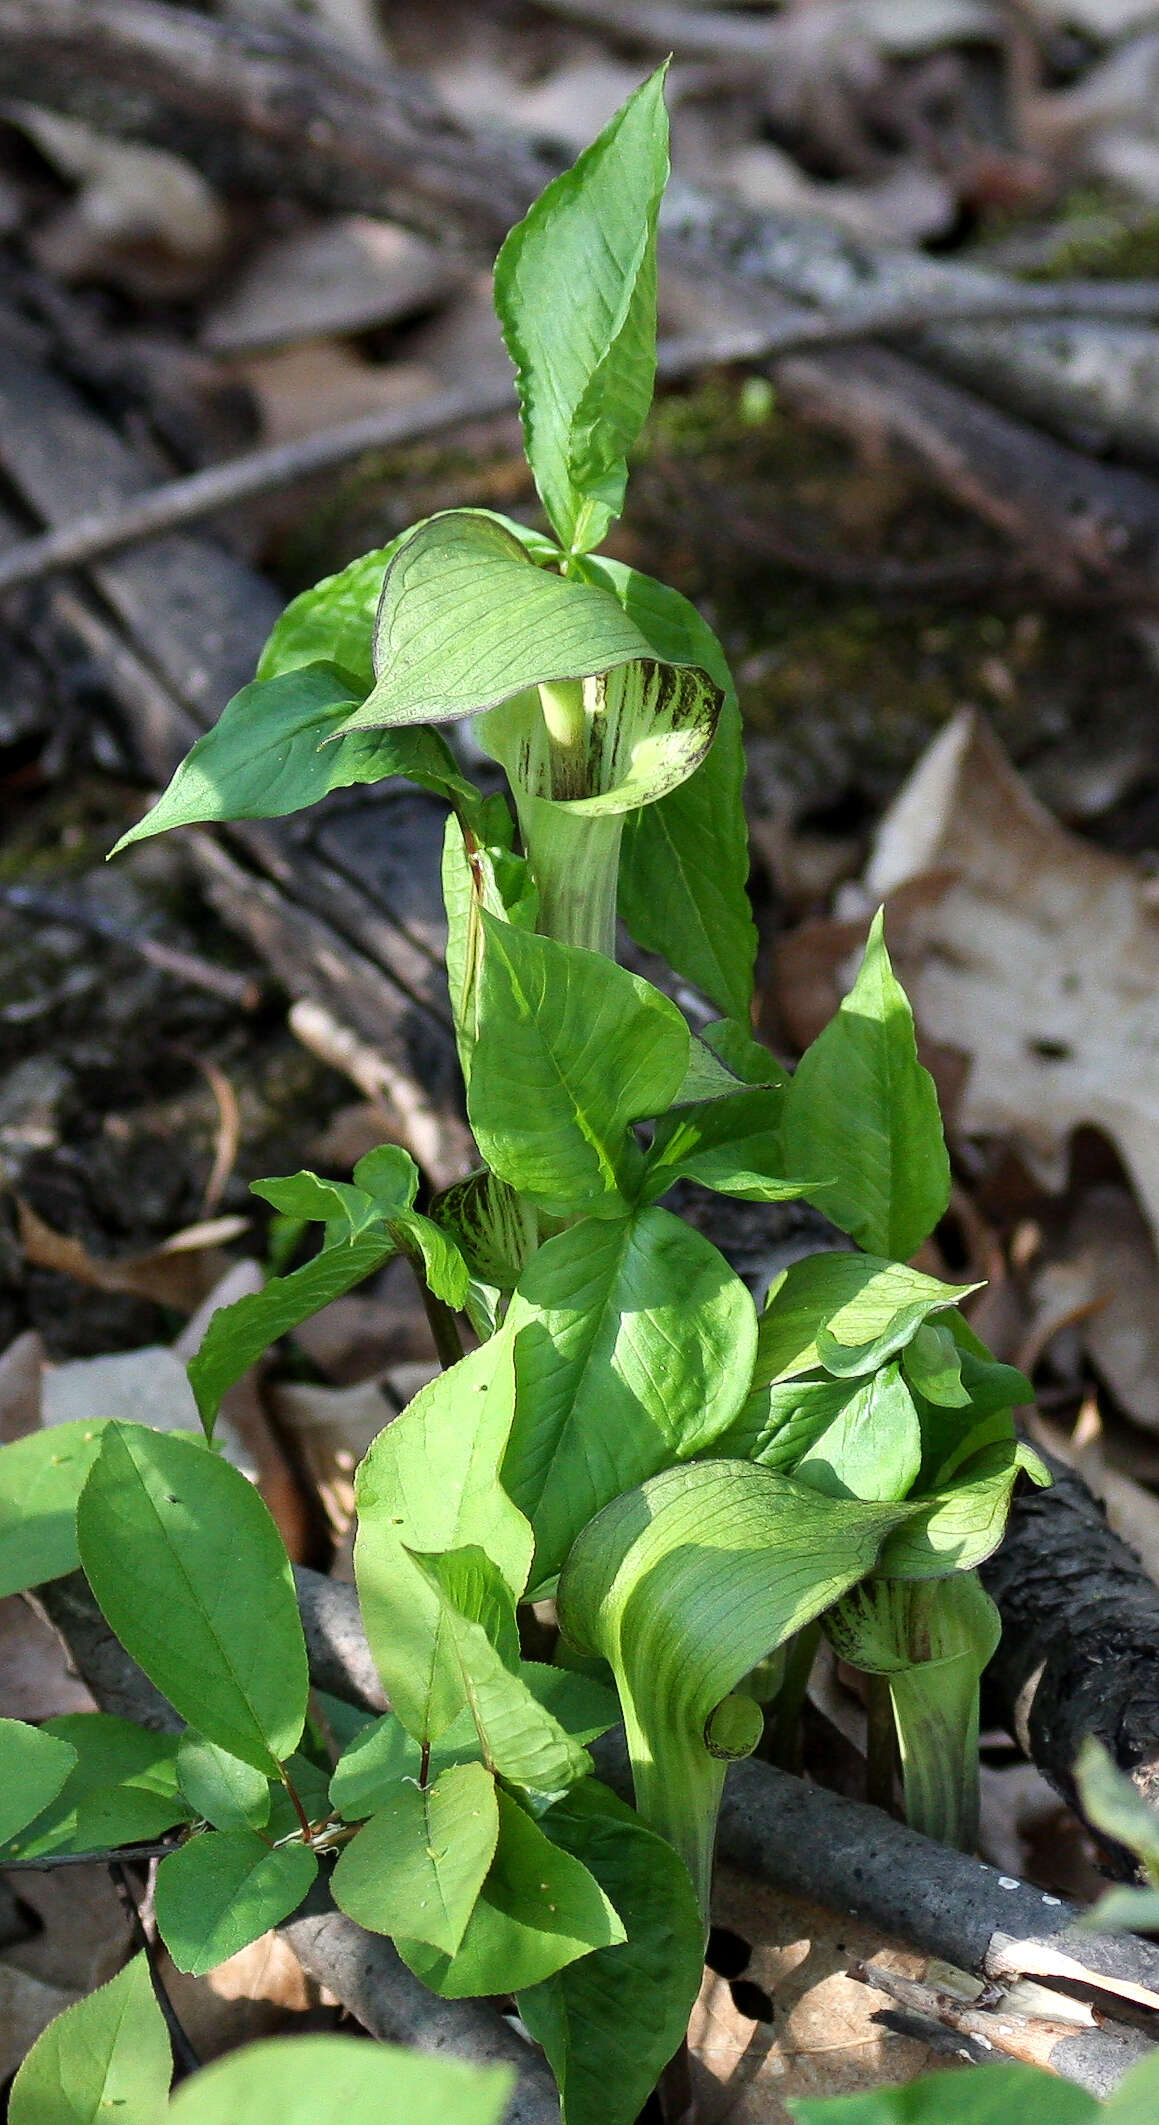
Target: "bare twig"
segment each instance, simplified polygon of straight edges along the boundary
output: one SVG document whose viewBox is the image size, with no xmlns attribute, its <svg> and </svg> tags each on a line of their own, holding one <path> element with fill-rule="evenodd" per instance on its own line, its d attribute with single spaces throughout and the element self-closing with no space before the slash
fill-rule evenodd
<svg viewBox="0 0 1159 2125">
<path fill-rule="evenodd" d="M 465 424 L 496 417 L 512 410 L 513 390 L 507 382 L 488 381 L 471 389 L 440 393 L 412 406 L 385 409 L 286 444 L 270 446 L 161 486 L 142 496 L 25 542 L 0 557 L 0 592 L 62 569 L 76 566 L 337 466 L 370 451 L 401 447 Z M 763 326 L 716 336 L 691 336 L 660 344 L 658 374 L 672 382 L 713 366 L 760 364 L 782 355 L 904 335 L 938 323 L 1073 316 L 1100 306 L 1108 316 L 1159 317 L 1159 281 L 1119 285 L 1094 283 L 1018 288 L 954 302 L 945 297 L 868 303 L 834 314 L 794 311 Z"/>
<path fill-rule="evenodd" d="M 131 1864 L 159 1859 L 176 1849 L 176 1841 L 172 1838 L 149 1844 L 129 1845 L 78 1852 L 53 1853 L 33 1858 L 4 1858 L 4 1874 L 22 1871 L 53 1871 L 62 1867 L 85 1866 L 116 1861 Z"/>
<path fill-rule="evenodd" d="M 124 1861 L 128 1854 L 122 1854 L 109 1862 L 108 1871 L 118 1896 L 129 1918 L 138 1946 L 144 1952 L 155 1997 L 165 2020 L 173 2050 L 175 2082 L 180 2082 L 198 2069 L 201 2062 L 178 2016 L 164 1984 L 158 1962 L 156 1921 L 152 1914 L 152 1889 L 156 1860 L 150 1862 L 150 1876 L 146 1907 L 142 1908 L 129 1880 Z"/>
<path fill-rule="evenodd" d="M 0 886 L 0 901 L 13 912 L 86 932 L 126 947 L 166 974 L 250 1011 L 260 1002 L 261 989 L 250 976 L 234 973 L 156 939 L 97 908 L 25 885 Z"/>
</svg>

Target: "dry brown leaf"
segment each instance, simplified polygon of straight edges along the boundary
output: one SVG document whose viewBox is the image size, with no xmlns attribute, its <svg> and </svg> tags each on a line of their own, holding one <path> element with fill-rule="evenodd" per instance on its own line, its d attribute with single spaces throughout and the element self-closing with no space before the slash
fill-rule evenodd
<svg viewBox="0 0 1159 2125">
<path fill-rule="evenodd" d="M 3 1677 L 3 1708 L 5 1716 L 36 1722 L 97 1708 L 87 1688 L 70 1669 L 60 1641 L 55 1632 L 18 1594 L 0 1599 L 0 1673 Z"/>
<path fill-rule="evenodd" d="M 1048 1252 L 1034 1271 L 1031 1288 L 1035 1312 L 1029 1333 L 1041 1348 L 1048 1342 L 1051 1322 L 1075 1321 L 1078 1339 L 1122 1409 L 1149 1431 L 1159 1432 L 1159 1268 L 1150 1232 L 1128 1190 L 1110 1184 L 1090 1187 L 1081 1195 L 1057 1249 Z"/>
<path fill-rule="evenodd" d="M 322 2005 L 324 1996 L 317 1985 L 307 1977 L 292 1950 L 277 1933 L 267 1932 L 202 1978 L 179 1973 L 164 1951 L 160 1958 L 161 1973 L 168 1994 L 199 2058 L 205 2063 L 240 2044 L 285 2031 L 333 2027 L 333 2014 Z"/>
<path fill-rule="evenodd" d="M 1066 1181 L 1071 1135 L 1083 1123 L 1097 1127 L 1115 1144 L 1154 1232 L 1159 1229 L 1159 912 L 1151 885 L 1134 866 L 1067 833 L 1035 800 L 980 715 L 963 710 L 933 742 L 881 823 L 865 881 L 865 905 L 888 899 L 887 932 L 923 1034 L 940 1048 L 956 1050 L 970 1061 L 955 1121 L 962 1134 L 1006 1138 L 1043 1188 L 1060 1191 Z"/>
<path fill-rule="evenodd" d="M 14 2073 L 37 2038 L 52 2020 L 81 1997 L 81 1992 L 46 1983 L 12 1966 L 6 1956 L 0 1956 L 0 2082 Z"/>
<path fill-rule="evenodd" d="M 753 1949 L 740 1988 L 741 2005 L 758 2002 L 754 1986 L 772 2002 L 773 2022 L 754 2020 L 735 2006 L 728 1982 L 708 1972 L 690 2024 L 690 2047 L 700 2114 L 707 2125 L 790 2125 L 786 2096 L 831 2096 L 909 2079 L 938 2062 L 924 2045 L 882 2028 L 873 2019 L 883 2005 L 880 1996 L 845 1975 L 850 1961 L 876 1959 L 905 1976 L 922 1977 L 927 1960 L 897 1945 L 854 1918 L 842 1918 L 757 1883 L 728 1866 L 716 1870 L 714 1922 L 736 1934 Z"/>
<path fill-rule="evenodd" d="M 872 242 L 920 243 L 945 232 L 953 225 L 958 209 L 954 188 L 941 176 L 916 164 L 899 166 L 891 175 L 872 183 L 820 182 L 807 176 L 790 156 L 768 141 L 750 142 L 734 152 L 723 166 L 720 178 L 748 205 L 762 211 L 819 215 L 856 236 Z"/>
<path fill-rule="evenodd" d="M 337 340 L 320 340 L 236 363 L 236 373 L 252 391 L 259 410 L 263 439 L 271 444 L 291 441 L 371 412 L 414 404 L 435 394 L 440 385 L 428 368 L 408 361 L 376 365 Z"/>
<path fill-rule="evenodd" d="M 24 1200 L 17 1198 L 19 1238 L 29 1263 L 68 1275 L 90 1288 L 140 1297 L 188 1313 L 200 1304 L 223 1274 L 222 1246 L 249 1230 L 249 1220 L 233 1215 L 200 1222 L 171 1236 L 163 1245 L 142 1255 L 116 1258 L 93 1256 L 80 1239 L 54 1231 Z"/>
<path fill-rule="evenodd" d="M 358 215 L 337 218 L 275 239 L 250 262 L 232 288 L 209 309 L 201 326 L 201 343 L 216 353 L 264 349 L 384 326 L 439 303 L 462 282 L 462 268 L 448 255 L 391 223 Z"/>
<path fill-rule="evenodd" d="M 397 1414 L 393 1401 L 388 1401 L 375 1381 L 343 1388 L 328 1388 L 296 1383 L 274 1384 L 269 1390 L 272 1407 L 284 1432 L 294 1441 L 320 1498 L 334 1542 L 340 1543 L 354 1520 L 354 1470 L 376 1436 Z"/>
</svg>

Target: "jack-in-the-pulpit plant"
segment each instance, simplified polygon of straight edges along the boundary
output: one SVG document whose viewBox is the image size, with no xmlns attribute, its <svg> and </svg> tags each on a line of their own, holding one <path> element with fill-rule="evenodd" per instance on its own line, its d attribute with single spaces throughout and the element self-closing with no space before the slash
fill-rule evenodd
<svg viewBox="0 0 1159 2125">
<path fill-rule="evenodd" d="M 946 1211 L 950 1176 L 935 1097 L 877 919 L 848 998 L 790 1079 L 749 1031 L 755 935 L 747 902 L 740 717 L 721 646 L 682 596 L 596 550 L 618 513 L 655 380 L 656 217 L 668 170 L 662 69 L 510 234 L 494 282 L 548 535 L 479 509 L 435 515 L 292 602 L 257 669 L 129 840 L 186 823 L 284 815 L 352 783 L 404 775 L 446 800 L 447 974 L 479 1170 L 431 1201 L 407 1152 L 384 1145 L 339 1183 L 306 1172 L 256 1185 L 281 1214 L 323 1227 L 318 1252 L 213 1319 L 190 1371 L 205 1437 L 122 1423 L 63 1426 L 0 1451 L 0 1591 L 82 1566 L 110 1627 L 189 1726 L 178 1739 L 97 1714 L 4 1731 L 3 1860 L 181 1836 L 156 1874 L 157 1925 L 180 1968 L 203 1972 L 296 1908 L 324 1863 L 335 1900 L 443 1996 L 510 1995 L 556 2071 L 568 2125 L 630 2125 L 682 2036 L 702 1967 L 717 1813 L 726 1767 L 793 1709 L 819 1628 L 868 1679 L 877 1749 L 892 1715 L 910 1817 L 933 1835 L 970 1843 L 975 1819 L 977 1684 L 998 1626 L 973 1569 L 998 1541 L 1020 1456 L 1011 1417 L 1029 1387 L 982 1348 L 958 1309 L 967 1292 L 908 1265 Z M 365 1628 L 392 1710 L 376 1720 L 310 1694 L 289 1560 L 264 1504 L 212 1443 L 221 1397 L 267 1347 L 400 1253 L 426 1288 L 445 1369 L 373 1443 L 358 1472 L 357 1582 Z M 677 1180 L 752 1202 L 805 1197 L 853 1243 L 794 1262 L 774 1283 L 762 1313 L 716 1246 L 664 1204 Z M 615 961 L 617 918 L 720 1014 L 694 1031 L 671 997 Z M 595 1777 L 588 1744 L 623 1719 L 635 1783 L 635 1810 Z M 555 1665 L 523 1658 L 520 1604 L 555 1596 L 562 1631 Z M 476 787 L 439 727 L 466 719 L 507 786 Z"/>
</svg>

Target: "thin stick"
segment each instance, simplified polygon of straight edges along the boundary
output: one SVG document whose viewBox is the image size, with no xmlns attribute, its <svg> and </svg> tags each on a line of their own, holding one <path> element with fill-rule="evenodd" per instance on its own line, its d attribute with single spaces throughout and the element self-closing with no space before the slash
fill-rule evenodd
<svg viewBox="0 0 1159 2125">
<path fill-rule="evenodd" d="M 129 948 L 158 969 L 189 985 L 217 996 L 244 1009 L 253 1010 L 261 1000 L 261 988 L 250 976 L 234 973 L 138 931 L 95 907 L 87 907 L 36 888 L 16 884 L 0 887 L 0 902 L 16 913 L 95 935 Z"/>
<path fill-rule="evenodd" d="M 5 1857 L 4 1872 L 46 1870 L 64 1867 L 100 1864 L 133 1863 L 158 1859 L 177 1849 L 176 1843 L 171 1840 L 149 1844 L 129 1845 L 82 1852 L 66 1852 L 25 1859 Z"/>
<path fill-rule="evenodd" d="M 367 452 L 396 448 L 433 437 L 450 428 L 494 418 L 514 410 L 512 384 L 494 379 L 473 389 L 439 393 L 415 405 L 375 412 L 289 443 L 268 447 L 163 485 L 117 507 L 20 543 L 0 558 L 0 592 L 62 569 L 80 565 L 350 461 Z M 1015 286 L 1005 291 L 955 299 L 941 292 L 924 298 L 867 303 L 827 315 L 809 312 L 790 313 L 767 325 L 720 336 L 692 336 L 660 344 L 657 369 L 664 380 L 678 380 L 706 367 L 761 362 L 780 356 L 955 324 L 1095 315 L 1102 321 L 1147 320 L 1159 316 L 1159 282 Z"/>
<path fill-rule="evenodd" d="M 156 1922 L 152 1915 L 152 1879 L 148 1886 L 146 1912 L 142 1910 L 120 1860 L 110 1862 L 108 1870 L 119 1898 L 129 1917 L 138 1946 L 144 1952 L 154 1993 L 168 2028 L 174 2055 L 175 2081 L 180 2081 L 197 2071 L 201 2063 L 168 1995 L 158 1967 Z"/>
</svg>

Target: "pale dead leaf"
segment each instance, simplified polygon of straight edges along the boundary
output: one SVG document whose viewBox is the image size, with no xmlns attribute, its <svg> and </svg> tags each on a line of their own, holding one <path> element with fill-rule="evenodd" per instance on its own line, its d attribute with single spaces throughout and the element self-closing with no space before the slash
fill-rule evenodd
<svg viewBox="0 0 1159 2125">
<path fill-rule="evenodd" d="M 58 1635 L 18 1594 L 0 1599 L 0 1673 L 3 1677 L 3 1715 L 35 1722 L 76 1712 L 87 1712 L 97 1709 L 88 1689 L 70 1669 Z"/>
<path fill-rule="evenodd" d="M 208 310 L 199 333 L 203 345 L 217 353 L 266 349 L 310 339 L 349 334 L 394 323 L 443 300 L 462 282 L 463 270 L 450 255 L 393 224 L 363 216 L 345 216 L 278 238 L 258 253 L 229 291 Z"/>
<path fill-rule="evenodd" d="M 112 1258 L 92 1255 L 80 1239 L 54 1231 L 23 1199 L 17 1198 L 19 1239 L 30 1264 L 68 1275 L 87 1287 L 139 1297 L 189 1314 L 221 1278 L 223 1264 L 220 1248 L 249 1230 L 249 1221 L 236 1215 L 202 1221 L 171 1236 L 160 1246 L 140 1255 Z"/>
<path fill-rule="evenodd" d="M 80 1991 L 45 1983 L 15 1967 L 4 1956 L 0 1958 L 0 2082 L 13 2074 L 48 2023 L 83 1996 Z"/>
<path fill-rule="evenodd" d="M 897 1945 L 856 1919 L 840 1917 L 759 1884 L 729 1866 L 717 1868 L 713 1910 L 715 1922 L 739 1935 L 753 1950 L 742 1980 L 760 1989 L 773 2004 L 773 2023 L 752 2019 L 734 2006 L 728 1983 L 708 1972 L 689 2027 L 695 2086 L 707 2125 L 790 2125 L 786 2096 L 830 2096 L 907 2080 L 938 2062 L 924 2045 L 882 2028 L 872 2019 L 884 2004 L 878 1995 L 845 1975 L 849 1961 L 874 1959 L 905 1976 L 922 1977 L 927 1960 Z"/>
<path fill-rule="evenodd" d="M 1066 1181 L 1071 1135 L 1083 1123 L 1102 1130 L 1120 1154 L 1153 1230 L 1159 1229 L 1159 919 L 1147 881 L 1131 863 L 1090 846 L 1064 830 L 1035 800 L 980 716 L 963 710 L 934 741 L 881 823 L 866 876 L 865 905 L 888 897 L 887 932 L 924 1035 L 940 1047 L 956 1049 L 970 1061 L 956 1120 L 962 1134 L 1006 1138 L 1043 1187 L 1058 1192 Z M 916 892 L 928 874 L 937 874 L 937 891 Z M 903 908 L 896 897 L 902 887 L 912 896 Z"/>
<path fill-rule="evenodd" d="M 320 2011 L 324 1996 L 315 1982 L 307 1977 L 289 1945 L 275 1931 L 266 1933 L 200 1979 L 177 1971 L 166 1953 L 161 1953 L 160 1966 L 166 1990 L 198 2056 L 205 2062 L 243 2043 L 290 2030 L 334 2026 L 330 2012 Z"/>
<path fill-rule="evenodd" d="M 952 187 L 943 178 L 914 164 L 903 166 L 884 179 L 871 183 L 823 183 L 808 177 L 788 155 L 769 142 L 752 142 L 736 150 L 722 167 L 719 178 L 747 204 L 759 210 L 817 215 L 868 241 L 918 243 L 946 232 L 955 219 L 958 204 Z"/>
<path fill-rule="evenodd" d="M 1080 1342 L 1123 1410 L 1150 1431 L 1159 1431 L 1159 1265 L 1149 1229 L 1127 1189 L 1111 1185 L 1087 1188 L 1079 1199 L 1057 1250 L 1044 1256 L 1031 1281 L 1036 1315 L 1031 1332 L 1041 1342 L 1040 1323 L 1059 1317 L 1076 1320 Z"/>
<path fill-rule="evenodd" d="M 103 1862 L 59 1868 L 14 1870 L 11 1878 L 22 1900 L 39 1916 L 43 1927 L 33 1938 L 13 1945 L 2 1959 L 40 1982 L 85 1993 L 116 1975 L 133 1947 L 130 1921 Z"/>
<path fill-rule="evenodd" d="M 48 1427 L 77 1420 L 112 1418 L 146 1425 L 163 1431 L 200 1429 L 200 1421 L 184 1365 L 169 1347 L 157 1344 L 126 1353 L 114 1353 L 45 1367 L 42 1394 L 43 1423 Z"/>
<path fill-rule="evenodd" d="M 351 348 L 335 340 L 322 340 L 237 362 L 235 372 L 251 390 L 259 408 L 263 440 L 271 444 L 287 442 L 375 411 L 419 403 L 437 392 L 440 384 L 430 369 L 413 362 L 371 363 Z"/>
<path fill-rule="evenodd" d="M 229 233 L 228 215 L 208 184 L 192 165 L 165 150 L 126 142 L 102 134 L 80 121 L 30 104 L 9 105 L 7 115 L 28 135 L 61 175 L 79 185 L 76 198 L 33 232 L 32 243 L 39 265 L 67 279 L 113 277 L 140 294 L 176 294 L 195 290 L 223 252 Z"/>
<path fill-rule="evenodd" d="M 43 1342 L 35 1331 L 29 1329 L 16 1338 L 0 1358 L 0 1444 L 11 1442 L 38 1429 L 41 1422 L 41 1380 L 45 1357 Z"/>
<path fill-rule="evenodd" d="M 295 1383 L 274 1384 L 268 1390 L 275 1415 L 284 1431 L 293 1439 L 320 1498 L 334 1542 L 340 1543 L 354 1519 L 354 1471 L 374 1439 L 396 1415 L 395 1403 L 387 1400 L 374 1380 L 341 1389 Z"/>
</svg>

